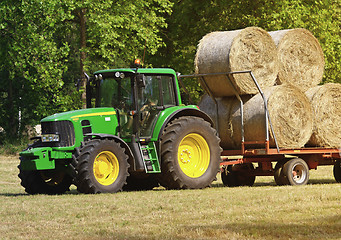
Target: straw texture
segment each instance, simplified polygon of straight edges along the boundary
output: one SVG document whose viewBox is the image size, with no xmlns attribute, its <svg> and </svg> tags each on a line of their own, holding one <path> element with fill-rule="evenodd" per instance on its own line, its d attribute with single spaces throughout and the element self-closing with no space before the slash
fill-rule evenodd
<svg viewBox="0 0 341 240">
<path fill-rule="evenodd" d="M 268 107 L 275 134 L 277 139 L 278 146 L 282 148 L 299 148 L 304 146 L 307 142 L 312 134 L 313 123 L 312 109 L 309 101 L 305 94 L 295 87 L 288 85 L 272 86 L 263 91 L 267 101 Z M 219 135 L 221 139 L 221 144 L 224 149 L 236 149 L 240 148 L 241 138 L 241 123 L 240 104 L 234 97 L 218 98 L 219 115 L 218 120 Z M 266 136 L 264 103 L 260 94 L 253 96 L 243 96 L 245 141 L 265 141 Z M 214 106 L 214 101 L 207 96 L 204 96 L 199 104 L 200 109 L 210 115 L 213 119 L 217 118 Z M 270 146 L 275 147 L 274 139 L 269 128 L 270 142 Z"/>
<path fill-rule="evenodd" d="M 202 38 L 198 46 L 195 61 L 195 73 L 217 73 L 237 71 L 251 70 L 256 78 L 261 88 L 272 86 L 275 84 L 278 71 L 278 59 L 276 46 L 270 35 L 262 29 L 257 27 L 249 27 L 241 30 L 218 32 L 213 32 L 208 34 Z M 205 76 L 208 87 L 215 97 L 234 96 L 233 88 L 230 86 L 225 76 Z M 236 91 L 240 94 L 256 94 L 258 91 L 251 77 L 247 74 L 239 74 L 232 77 L 232 82 L 236 87 Z"/>
<path fill-rule="evenodd" d="M 323 76 L 325 63 L 322 49 L 318 41 L 308 30 L 299 28 L 300 29 L 292 29 L 269 32 L 278 48 L 279 70 L 277 81 L 278 84 L 282 84 L 287 83 L 292 84 L 304 91 L 319 84 L 321 81 Z"/>
<path fill-rule="evenodd" d="M 310 100 L 313 108 L 314 114 L 314 124 L 313 133 L 307 145 L 313 146 L 322 147 L 341 147 L 341 130 L 340 132 L 341 124 L 341 84 L 329 83 L 324 85 L 315 87 L 308 90 L 306 94 Z"/>
</svg>

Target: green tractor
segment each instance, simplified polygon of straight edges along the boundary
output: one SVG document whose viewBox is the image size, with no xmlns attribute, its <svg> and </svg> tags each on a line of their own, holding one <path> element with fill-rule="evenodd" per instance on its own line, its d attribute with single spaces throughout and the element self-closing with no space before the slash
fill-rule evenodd
<svg viewBox="0 0 341 240">
<path fill-rule="evenodd" d="M 189 189 L 204 188 L 208 186 L 214 181 L 219 170 L 221 148 L 219 144 L 220 140 L 210 118 L 195 105 L 186 106 L 182 104 L 176 71 L 169 69 L 149 69 L 148 68 L 131 68 L 104 70 L 98 71 L 88 80 L 87 89 L 87 109 L 73 111 L 55 114 L 41 120 L 42 134 L 25 150 L 20 153 L 19 177 L 26 192 L 32 194 L 60 194 L 68 191 L 71 184 L 76 185 L 79 192 L 84 193 L 113 193 L 124 190 L 138 190 L 151 189 L 160 184 L 168 189 Z"/>
</svg>

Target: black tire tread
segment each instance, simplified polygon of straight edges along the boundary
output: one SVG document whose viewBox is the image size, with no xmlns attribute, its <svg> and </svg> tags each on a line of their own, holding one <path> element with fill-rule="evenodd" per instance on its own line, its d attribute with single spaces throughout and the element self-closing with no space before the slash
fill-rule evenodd
<svg viewBox="0 0 341 240">
<path fill-rule="evenodd" d="M 18 166 L 19 172 L 18 177 L 19 177 L 21 181 L 20 185 L 24 187 L 25 191 L 26 192 L 30 194 L 47 194 L 51 195 L 58 194 L 62 194 L 69 190 L 71 189 L 69 189 L 72 183 L 72 177 L 65 172 L 65 174 L 62 181 L 58 184 L 53 186 L 47 184 L 42 178 L 40 171 L 36 170 L 32 170 L 26 171 L 22 170 L 22 168 L 20 164 Z M 25 150 L 32 148 L 40 147 L 42 145 L 41 141 L 37 141 L 32 144 L 28 145 L 28 146 Z M 25 159 L 23 156 L 19 157 L 20 161 L 24 161 Z"/>
<path fill-rule="evenodd" d="M 341 161 L 339 160 L 340 161 L 336 161 L 333 168 L 333 174 L 336 181 L 336 182 L 341 183 Z"/>
<path fill-rule="evenodd" d="M 75 169 L 75 173 L 76 177 L 75 178 L 74 183 L 77 187 L 77 190 L 82 193 L 92 193 L 92 194 L 104 192 L 104 191 L 95 185 L 91 178 L 91 173 L 89 167 L 91 160 L 91 154 L 95 149 L 100 147 L 101 144 L 109 144 L 115 146 L 118 152 L 114 154 L 124 156 L 122 160 L 126 162 L 126 166 L 125 169 L 122 169 L 123 173 L 123 180 L 119 184 L 118 188 L 114 192 L 122 191 L 123 186 L 126 184 L 126 179 L 129 174 L 128 171 L 129 165 L 128 161 L 128 157 L 125 153 L 125 149 L 121 147 L 119 143 L 118 143 L 113 140 L 103 139 L 105 140 L 98 139 L 94 139 L 96 140 L 91 140 L 84 143 L 81 146 L 77 151 L 75 151 L 73 159 L 71 164 Z"/>
<path fill-rule="evenodd" d="M 161 160 L 162 158 L 161 167 L 162 173 L 158 175 L 158 180 L 160 184 L 168 189 L 179 189 L 202 188 L 209 187 L 212 181 L 216 180 L 216 176 L 219 171 L 219 164 L 213 166 L 215 174 L 212 174 L 209 179 L 206 179 L 205 182 L 199 183 L 199 179 L 196 187 L 185 181 L 180 177 L 178 172 L 174 164 L 175 160 L 171 155 L 178 149 L 174 149 L 174 142 L 178 140 L 178 136 L 183 130 L 185 128 L 192 125 L 193 123 L 200 124 L 204 128 L 209 129 L 210 133 L 215 136 L 215 142 L 211 144 L 213 149 L 210 150 L 217 152 L 219 156 L 219 162 L 220 160 L 220 153 L 222 150 L 219 145 L 220 141 L 218 137 L 215 129 L 211 127 L 210 123 L 209 123 L 201 118 L 192 116 L 188 116 L 184 117 L 181 117 L 174 120 L 167 125 L 162 135 L 161 140 Z M 216 161 L 214 158 L 212 161 Z"/>
<path fill-rule="evenodd" d="M 26 192 L 30 194 L 47 194 L 49 195 L 62 194 L 69 190 L 70 187 L 72 183 L 72 179 L 70 175 L 65 174 L 63 179 L 62 182 L 57 185 L 53 186 L 47 184 L 42 178 L 40 174 L 40 171 L 36 170 L 32 171 L 24 171 L 22 170 L 20 165 L 18 165 L 19 171 L 18 177 L 21 179 L 21 186 L 23 186 Z"/>
<path fill-rule="evenodd" d="M 283 166 L 282 172 L 281 173 L 283 177 L 282 182 L 283 180 L 284 185 L 306 185 L 309 179 L 309 168 L 307 164 L 303 159 L 297 158 L 293 158 L 285 163 Z M 290 171 L 290 170 L 294 164 L 296 162 L 297 162 L 301 164 L 305 167 L 307 171 L 307 175 L 305 180 L 303 183 L 299 184 L 295 183 L 291 178 L 292 177 Z"/>
</svg>

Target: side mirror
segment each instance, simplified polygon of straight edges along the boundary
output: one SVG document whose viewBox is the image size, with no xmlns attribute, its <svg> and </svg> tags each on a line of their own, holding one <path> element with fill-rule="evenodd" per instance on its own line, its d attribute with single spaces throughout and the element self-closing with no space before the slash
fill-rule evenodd
<svg viewBox="0 0 341 240">
<path fill-rule="evenodd" d="M 140 88 L 142 88 L 146 86 L 146 79 L 144 74 L 138 74 L 140 73 L 136 74 L 136 78 L 137 86 Z"/>
</svg>

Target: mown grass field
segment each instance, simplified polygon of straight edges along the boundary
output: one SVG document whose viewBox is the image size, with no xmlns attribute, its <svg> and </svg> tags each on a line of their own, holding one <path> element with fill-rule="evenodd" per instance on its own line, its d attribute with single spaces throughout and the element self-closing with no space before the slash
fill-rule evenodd
<svg viewBox="0 0 341 240">
<path fill-rule="evenodd" d="M 341 184 L 336 183 L 333 177 L 331 166 L 319 167 L 317 171 L 312 170 L 309 184 L 301 187 L 283 186 L 279 187 L 275 185 L 272 177 L 257 177 L 255 186 L 249 187 L 228 188 L 223 186 L 219 179 L 211 188 L 200 190 L 167 191 L 161 188 L 142 192 L 123 192 L 115 194 L 86 195 L 78 194 L 74 187 L 69 193 L 57 196 L 39 195 L 27 195 L 21 187 L 17 169 L 18 159 L 14 157 L 0 157 L 0 239 L 341 239 Z"/>
</svg>

